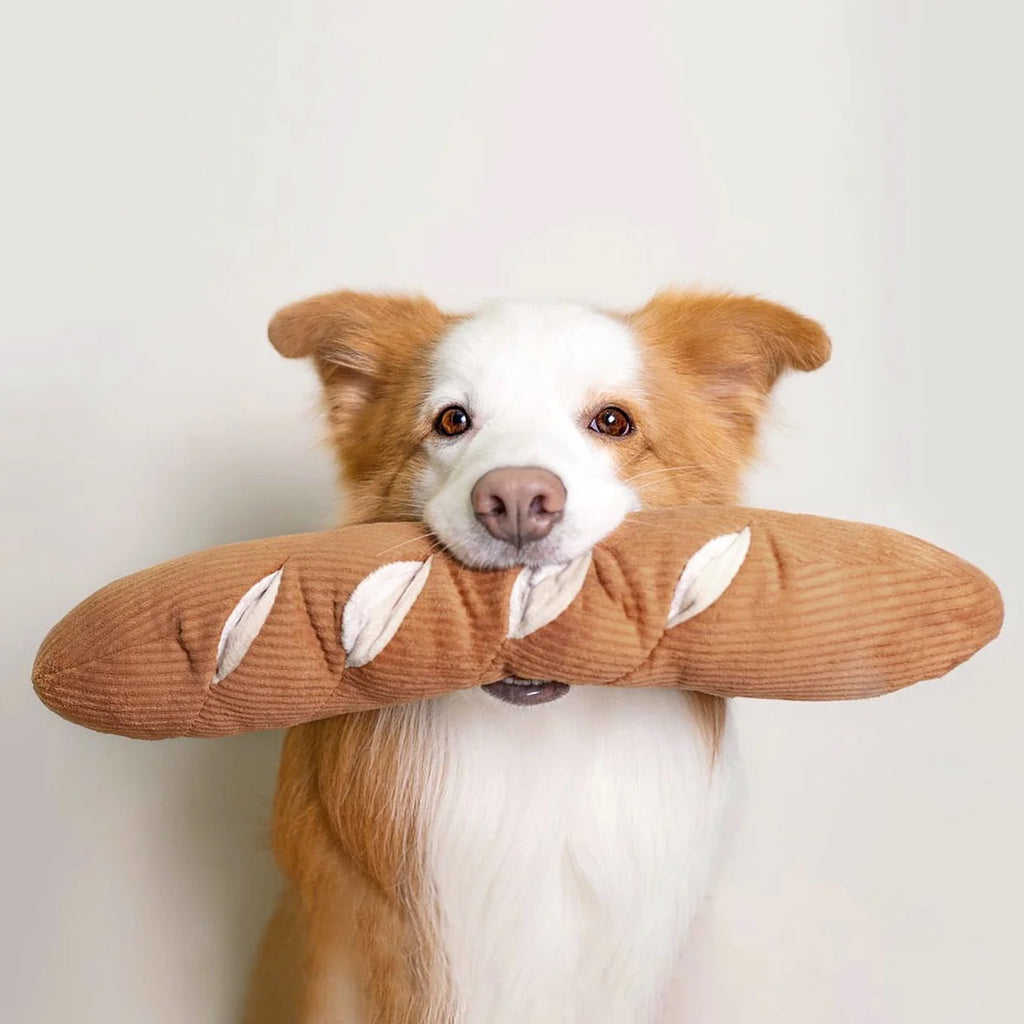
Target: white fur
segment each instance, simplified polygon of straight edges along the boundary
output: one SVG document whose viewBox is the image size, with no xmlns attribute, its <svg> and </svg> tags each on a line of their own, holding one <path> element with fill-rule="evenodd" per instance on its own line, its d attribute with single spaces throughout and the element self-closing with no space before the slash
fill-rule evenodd
<svg viewBox="0 0 1024 1024">
<path fill-rule="evenodd" d="M 560 701 L 527 708 L 503 704 L 477 689 L 430 701 L 418 713 L 427 716 L 426 741 L 410 771 L 439 778 L 439 792 L 425 806 L 428 873 L 442 914 L 440 929 L 459 1024 L 638 1024 L 655 1020 L 691 917 L 701 899 L 711 862 L 724 788 L 722 759 L 712 769 L 707 744 L 685 693 L 576 686 Z"/>
<path fill-rule="evenodd" d="M 439 932 L 459 1024 L 651 1024 L 709 871 L 723 791 L 723 757 L 714 760 L 688 696 L 680 692 L 579 686 L 552 703 L 526 707 L 504 704 L 479 689 L 393 710 L 410 726 L 402 783 L 418 789 L 428 875 L 440 911 Z M 644 400 L 641 346 L 624 323 L 573 305 L 501 305 L 457 326 L 440 344 L 432 370 L 426 411 L 431 414 L 451 403 L 465 405 L 474 423 L 467 435 L 427 441 L 429 463 L 417 488 L 425 519 L 443 543 L 472 565 L 563 564 L 582 555 L 640 505 L 634 492 L 620 480 L 610 441 L 587 430 L 591 418 L 605 403 L 635 407 Z M 469 501 L 473 483 L 489 469 L 508 466 L 541 466 L 559 475 L 568 491 L 564 518 L 525 560 L 477 524 Z"/>
</svg>

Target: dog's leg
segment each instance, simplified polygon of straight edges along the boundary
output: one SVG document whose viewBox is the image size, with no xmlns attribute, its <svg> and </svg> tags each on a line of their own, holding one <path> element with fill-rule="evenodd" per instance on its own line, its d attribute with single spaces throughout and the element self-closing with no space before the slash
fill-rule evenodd
<svg viewBox="0 0 1024 1024">
<path fill-rule="evenodd" d="M 286 1021 L 299 1021 L 303 1019 L 304 991 L 308 943 L 305 931 L 306 925 L 299 898 L 294 891 L 288 890 L 282 896 L 264 932 L 250 979 L 242 1024 L 279 1024 Z"/>
<path fill-rule="evenodd" d="M 416 823 L 403 816 L 395 792 L 395 758 L 401 727 L 392 716 L 369 712 L 293 728 L 286 737 L 275 803 L 273 838 L 275 856 L 291 885 L 267 928 L 253 978 L 244 1024 L 361 1024 L 365 1021 L 433 1021 L 445 996 L 436 972 L 436 957 L 418 898 L 419 858 L 413 838 Z"/>
</svg>

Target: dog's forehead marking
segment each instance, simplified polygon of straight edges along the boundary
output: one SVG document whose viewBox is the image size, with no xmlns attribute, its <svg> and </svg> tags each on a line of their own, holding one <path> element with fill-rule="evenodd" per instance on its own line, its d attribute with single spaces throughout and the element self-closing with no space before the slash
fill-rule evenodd
<svg viewBox="0 0 1024 1024">
<path fill-rule="evenodd" d="M 456 325 L 437 345 L 432 363 L 428 401 L 431 405 L 468 398 L 485 406 L 506 404 L 510 395 L 577 404 L 593 394 L 609 394 L 639 386 L 642 369 L 640 345 L 630 328 L 620 320 L 580 305 L 565 303 L 502 303 L 485 308 L 478 314 Z"/>
</svg>

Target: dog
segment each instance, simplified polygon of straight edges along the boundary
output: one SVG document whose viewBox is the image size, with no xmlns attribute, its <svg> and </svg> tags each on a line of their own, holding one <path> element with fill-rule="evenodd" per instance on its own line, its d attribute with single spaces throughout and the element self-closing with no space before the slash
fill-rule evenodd
<svg viewBox="0 0 1024 1024">
<path fill-rule="evenodd" d="M 246 1006 L 252 1024 L 654 1024 L 713 861 L 729 771 L 726 701 L 701 694 L 508 679 L 475 690 L 294 727 L 285 738 L 273 817 L 273 848 L 288 885 L 261 944 Z M 448 315 L 424 298 L 341 291 L 297 302 L 272 318 L 269 339 L 284 356 L 312 358 L 321 380 L 329 437 L 347 500 L 346 521 L 415 520 L 470 567 L 547 566 L 569 562 L 644 508 L 735 501 L 772 387 L 783 371 L 816 369 L 830 357 L 830 341 L 819 324 L 775 303 L 751 297 L 666 290 L 630 314 L 565 303 L 498 303 L 471 315 Z"/>
</svg>

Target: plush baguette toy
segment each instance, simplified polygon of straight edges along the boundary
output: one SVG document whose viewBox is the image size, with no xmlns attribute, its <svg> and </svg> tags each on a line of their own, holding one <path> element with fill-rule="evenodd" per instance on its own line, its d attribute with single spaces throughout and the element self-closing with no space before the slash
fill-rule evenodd
<svg viewBox="0 0 1024 1024">
<path fill-rule="evenodd" d="M 586 556 L 558 568 L 473 571 L 436 549 L 417 523 L 372 524 L 229 545 L 186 556 L 114 582 L 85 600 L 50 631 L 37 655 L 32 679 L 40 698 L 59 715 L 94 729 L 136 737 L 211 736 L 286 726 L 354 711 L 431 697 L 513 676 L 578 684 L 680 687 L 726 696 L 821 700 L 873 696 L 945 674 L 997 635 L 1003 619 L 997 587 L 979 569 L 923 541 L 882 527 L 736 507 L 694 507 L 634 516 Z"/>
</svg>

